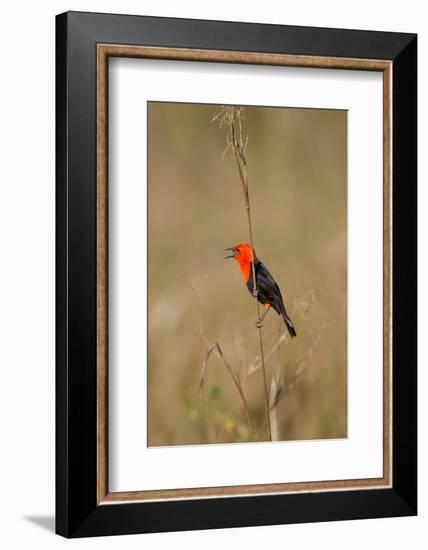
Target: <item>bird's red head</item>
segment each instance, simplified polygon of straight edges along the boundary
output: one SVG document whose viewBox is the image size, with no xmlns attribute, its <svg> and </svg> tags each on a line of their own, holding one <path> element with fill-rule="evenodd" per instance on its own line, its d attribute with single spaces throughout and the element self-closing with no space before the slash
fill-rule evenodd
<svg viewBox="0 0 428 550">
<path fill-rule="evenodd" d="M 254 250 L 249 243 L 242 243 L 230 248 L 225 250 L 231 252 L 231 254 L 225 258 L 233 258 L 237 261 L 240 266 L 245 281 L 248 281 L 251 273 L 252 267 L 252 262 L 253 258 L 256 259 L 256 254 Z"/>
</svg>

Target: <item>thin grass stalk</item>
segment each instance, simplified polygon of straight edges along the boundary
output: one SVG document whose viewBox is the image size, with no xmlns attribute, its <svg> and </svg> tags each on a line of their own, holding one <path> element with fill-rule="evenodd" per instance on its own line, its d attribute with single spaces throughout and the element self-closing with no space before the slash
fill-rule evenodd
<svg viewBox="0 0 428 550">
<path fill-rule="evenodd" d="M 257 287 L 253 249 L 253 234 L 248 182 L 246 167 L 246 161 L 245 152 L 242 141 L 242 131 L 240 114 L 235 115 L 234 107 L 228 107 L 229 111 L 229 127 L 231 143 L 237 164 L 243 191 L 248 224 L 249 236 L 251 248 L 252 258 L 253 292 L 256 306 L 256 314 L 258 321 L 259 341 L 261 362 L 263 375 L 265 408 L 265 415 L 269 441 L 272 441 L 267 378 L 264 356 L 264 350 L 262 332 L 262 328 L 260 322 L 260 314 L 259 303 L 257 297 L 258 292 Z M 236 133 L 235 119 L 238 118 L 239 132 L 239 138 Z"/>
<path fill-rule="evenodd" d="M 271 378 L 270 399 L 270 417 L 271 425 L 272 441 L 280 441 L 279 430 L 279 425 L 278 421 L 277 408 L 273 401 L 277 392 L 277 382 L 274 377 Z"/>
<path fill-rule="evenodd" d="M 238 375 L 235 374 L 232 368 L 224 356 L 221 348 L 218 342 L 210 342 L 208 346 L 206 357 L 203 363 L 200 375 L 200 383 L 199 387 L 200 397 L 202 401 L 205 376 L 209 358 L 213 352 L 221 359 L 231 377 L 242 402 L 251 439 L 253 439 L 253 430 L 250 418 L 248 404 L 244 395 Z"/>
<path fill-rule="evenodd" d="M 204 327 L 204 315 L 202 307 L 193 284 L 186 278 L 184 278 L 191 290 L 197 305 L 199 311 L 200 319 L 199 334 L 206 344 L 207 346 L 207 353 L 200 372 L 199 396 L 202 401 L 204 383 L 206 370 L 211 353 L 214 353 L 224 364 L 231 377 L 242 402 L 251 439 L 252 441 L 254 433 L 250 417 L 248 404 L 244 394 L 239 376 L 234 371 L 224 356 L 221 348 L 218 342 L 209 342 L 205 334 Z"/>
</svg>

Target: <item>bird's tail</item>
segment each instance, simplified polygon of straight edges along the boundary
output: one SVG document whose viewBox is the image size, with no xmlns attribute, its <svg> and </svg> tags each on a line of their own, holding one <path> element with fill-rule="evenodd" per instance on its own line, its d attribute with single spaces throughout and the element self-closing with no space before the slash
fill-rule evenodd
<svg viewBox="0 0 428 550">
<path fill-rule="evenodd" d="M 293 324 L 287 313 L 284 308 L 284 310 L 282 312 L 282 316 L 289 333 L 291 337 L 295 337 L 297 334 Z"/>
</svg>

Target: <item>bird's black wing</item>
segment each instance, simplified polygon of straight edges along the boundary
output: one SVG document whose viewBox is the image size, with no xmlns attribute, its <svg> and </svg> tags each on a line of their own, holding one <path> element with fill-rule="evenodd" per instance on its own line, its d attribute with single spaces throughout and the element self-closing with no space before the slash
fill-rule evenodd
<svg viewBox="0 0 428 550">
<path fill-rule="evenodd" d="M 284 307 L 280 288 L 267 268 L 261 261 L 256 272 L 256 279 L 261 300 L 265 299 L 265 303 L 269 303 L 276 310 L 278 314 L 281 314 Z"/>
<path fill-rule="evenodd" d="M 277 313 L 281 315 L 284 308 L 281 292 L 277 284 L 267 268 L 263 263 L 256 259 L 255 264 L 256 278 L 258 293 L 258 299 L 263 304 L 270 304 L 275 309 Z M 248 289 L 252 294 L 253 288 L 253 278 L 251 273 L 247 285 Z"/>
<path fill-rule="evenodd" d="M 292 322 L 287 313 L 279 287 L 270 273 L 264 264 L 256 259 L 254 268 L 255 267 L 258 295 L 258 301 L 264 305 L 268 304 L 272 306 L 279 316 L 281 315 L 292 338 L 296 336 L 296 331 Z M 247 283 L 248 290 L 252 293 L 253 291 L 253 283 L 252 272 Z"/>
</svg>

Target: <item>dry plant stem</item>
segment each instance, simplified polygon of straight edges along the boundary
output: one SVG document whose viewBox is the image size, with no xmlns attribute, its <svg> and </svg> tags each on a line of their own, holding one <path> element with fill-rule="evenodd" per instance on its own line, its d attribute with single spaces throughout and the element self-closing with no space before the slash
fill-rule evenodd
<svg viewBox="0 0 428 550">
<path fill-rule="evenodd" d="M 206 357 L 201 370 L 200 385 L 200 398 L 202 399 L 203 388 L 206 368 L 207 368 L 208 361 L 213 351 L 215 351 L 217 356 L 220 358 L 228 371 L 234 383 L 236 389 L 240 397 L 244 407 L 247 422 L 249 431 L 252 437 L 253 433 L 252 426 L 250 419 L 249 411 L 247 402 L 245 397 L 239 380 L 237 375 L 233 371 L 233 370 L 227 361 L 224 356 L 221 348 L 218 342 L 211 342 L 208 346 Z"/>
<path fill-rule="evenodd" d="M 200 319 L 199 333 L 201 337 L 208 346 L 206 356 L 201 369 L 200 378 L 200 387 L 199 385 L 200 400 L 202 396 L 206 370 L 209 358 L 212 352 L 221 360 L 227 369 L 231 377 L 241 399 L 245 411 L 246 419 L 251 438 L 253 440 L 253 430 L 250 418 L 248 405 L 238 375 L 234 373 L 232 368 L 225 358 L 220 345 L 216 342 L 209 342 L 204 333 L 204 316 L 202 308 L 193 284 L 185 278 L 184 278 L 188 285 L 189 285 L 195 300 L 199 311 Z"/>
<path fill-rule="evenodd" d="M 271 429 L 272 435 L 272 441 L 280 441 L 278 420 L 277 409 L 275 406 L 270 412 Z"/>
<path fill-rule="evenodd" d="M 242 141 L 242 136 L 241 119 L 239 113 L 235 116 L 235 111 L 233 107 L 228 107 L 229 111 L 229 122 L 230 138 L 238 168 L 244 196 L 248 224 L 250 244 L 253 250 L 253 235 L 247 173 L 246 168 L 246 160 L 244 148 Z M 272 441 L 267 380 L 264 356 L 264 351 L 262 333 L 262 328 L 260 322 L 260 316 L 259 303 L 257 297 L 257 286 L 255 270 L 254 258 L 252 253 L 253 293 L 255 300 L 258 323 L 260 354 L 262 367 L 264 387 L 265 411 L 266 421 L 269 441 Z M 238 118 L 239 132 L 238 138 L 236 132 L 235 119 Z"/>
<path fill-rule="evenodd" d="M 279 435 L 278 410 L 275 401 L 278 391 L 278 381 L 274 374 L 271 378 L 271 384 L 269 396 L 270 400 L 270 411 L 269 409 L 271 423 L 272 439 L 274 441 L 279 441 L 280 439 Z M 277 351 L 276 358 L 276 366 L 277 372 L 280 372 L 281 365 L 280 364 L 280 355 L 281 347 L 282 333 L 281 328 L 279 331 L 278 342 L 280 342 L 276 350 Z M 280 322 L 280 326 L 282 327 L 282 322 Z"/>
</svg>

